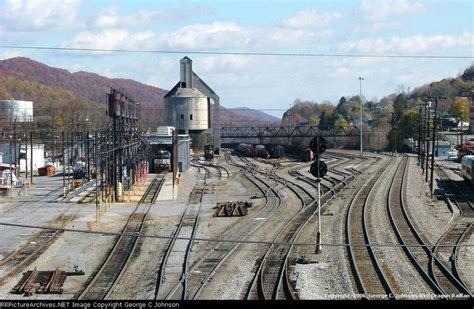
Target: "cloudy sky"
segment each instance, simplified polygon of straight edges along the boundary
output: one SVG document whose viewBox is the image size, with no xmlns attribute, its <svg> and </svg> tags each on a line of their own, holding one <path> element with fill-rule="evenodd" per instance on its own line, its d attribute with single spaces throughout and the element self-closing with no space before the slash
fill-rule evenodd
<svg viewBox="0 0 474 309">
<path fill-rule="evenodd" d="M 370 58 L 225 55 L 189 55 L 193 60 L 193 70 L 221 96 L 221 104 L 227 107 L 246 106 L 262 110 L 279 117 L 297 99 L 336 102 L 342 96 L 359 94 L 359 76 L 363 76 L 362 92 L 368 99 L 379 98 L 394 91 L 400 85 L 413 88 L 427 82 L 457 75 L 474 62 L 473 1 L 422 1 L 396 0 L 330 1 L 186 1 L 124 0 L 120 1 L 64 0 L 0 0 L 0 45 L 177 51 L 335 54 L 370 55 L 466 56 L 471 58 Z M 0 60 L 16 56 L 26 56 L 52 66 L 64 68 L 72 72 L 88 71 L 111 77 L 129 78 L 166 89 L 173 87 L 179 77 L 179 59 L 186 54 L 91 52 L 16 49 L 1 47 Z"/>
</svg>

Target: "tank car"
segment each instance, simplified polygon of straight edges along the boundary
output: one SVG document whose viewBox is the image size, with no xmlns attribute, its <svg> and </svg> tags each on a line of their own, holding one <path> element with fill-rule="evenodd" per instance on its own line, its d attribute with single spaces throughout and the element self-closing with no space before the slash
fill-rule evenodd
<svg viewBox="0 0 474 309">
<path fill-rule="evenodd" d="M 264 158 L 269 158 L 269 154 L 267 150 L 264 145 L 256 145 L 255 148 L 255 154 L 257 157 Z"/>
<path fill-rule="evenodd" d="M 271 156 L 274 158 L 280 158 L 284 156 L 285 154 L 285 150 L 283 146 L 279 145 L 278 145 L 274 147 L 273 147 L 271 151 Z"/>
<path fill-rule="evenodd" d="M 462 158 L 461 164 L 462 174 L 463 178 L 473 184 L 474 184 L 474 155 L 467 155 Z"/>
<path fill-rule="evenodd" d="M 302 153 L 301 156 L 302 161 L 306 162 L 311 161 L 312 161 L 314 157 L 313 154 L 312 150 L 309 148 L 305 148 Z"/>
<path fill-rule="evenodd" d="M 249 144 L 242 143 L 237 146 L 237 152 L 245 156 L 252 157 L 256 156 L 255 155 L 255 151 L 252 145 L 250 144 Z"/>
</svg>

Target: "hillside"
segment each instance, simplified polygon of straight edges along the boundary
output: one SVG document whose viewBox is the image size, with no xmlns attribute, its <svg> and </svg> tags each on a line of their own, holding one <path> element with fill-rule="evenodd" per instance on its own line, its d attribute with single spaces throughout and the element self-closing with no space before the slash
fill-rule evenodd
<svg viewBox="0 0 474 309">
<path fill-rule="evenodd" d="M 429 94 L 447 98 L 438 101 L 438 117 L 458 119 L 464 121 L 469 121 L 469 110 L 474 92 L 474 66 L 470 66 L 460 76 L 432 82 L 418 87 L 411 91 L 399 86 L 396 92 L 377 100 L 364 101 L 364 128 L 366 139 L 364 143 L 368 148 L 380 150 L 385 149 L 391 149 L 396 144 L 400 151 L 405 138 L 416 138 L 418 133 L 418 109 L 423 100 Z M 332 129 L 345 130 L 351 125 L 359 126 L 360 120 L 360 103 L 359 96 L 346 97 L 342 96 L 337 105 L 296 99 L 292 107 L 284 113 L 282 120 L 283 125 L 292 125 L 305 124 L 316 125 L 323 129 Z M 343 146 L 351 148 L 359 147 L 359 141 L 355 139 L 347 139 Z M 308 143 L 302 139 L 301 143 Z"/>
<path fill-rule="evenodd" d="M 141 103 L 141 124 L 143 128 L 165 125 L 163 117 L 163 97 L 167 91 L 163 89 L 144 84 L 130 79 L 109 78 L 93 73 L 83 71 L 72 73 L 64 69 L 51 67 L 32 59 L 19 57 L 0 61 L 0 99 L 8 99 L 13 98 L 21 100 L 33 100 L 35 104 L 35 117 L 40 120 L 39 126 L 47 126 L 47 122 L 51 123 L 51 114 L 56 110 L 64 111 L 54 116 L 58 118 L 56 126 L 59 128 L 76 119 L 76 123 L 87 118 L 91 123 L 102 123 L 104 119 L 105 103 L 105 96 L 111 87 L 118 88 L 123 88 L 128 96 Z M 223 108 L 221 115 L 221 120 L 224 125 L 242 125 L 242 123 L 253 123 L 266 122 L 267 114 L 252 115 L 244 114 Z"/>
<path fill-rule="evenodd" d="M 251 117 L 257 117 L 263 121 L 263 122 L 272 123 L 278 123 L 282 120 L 281 119 L 265 113 L 261 111 L 245 107 L 239 107 L 235 108 L 231 108 L 230 111 L 237 112 L 243 115 Z"/>
</svg>

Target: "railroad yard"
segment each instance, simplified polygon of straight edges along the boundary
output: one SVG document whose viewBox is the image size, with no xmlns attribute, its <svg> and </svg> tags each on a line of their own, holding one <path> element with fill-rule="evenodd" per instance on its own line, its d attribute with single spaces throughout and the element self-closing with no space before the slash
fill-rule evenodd
<svg viewBox="0 0 474 309">
<path fill-rule="evenodd" d="M 25 196 L 0 197 L 0 235 L 0 299 L 153 299 L 157 300 L 206 299 L 250 299 L 470 299 L 474 292 L 474 239 L 472 235 L 474 219 L 474 190 L 449 163 L 439 162 L 434 170 L 434 193 L 432 198 L 415 155 L 365 152 L 361 157 L 358 151 L 329 149 L 320 159 L 328 165 L 328 173 L 321 181 L 321 251 L 316 253 L 318 221 L 317 184 L 309 169 L 311 162 L 302 162 L 293 158 L 267 159 L 243 156 L 230 149 L 222 148 L 220 156 L 208 162 L 201 156 L 194 156 L 189 171 L 180 174 L 178 185 L 173 189 L 171 173 L 151 174 L 120 203 L 95 203 L 92 180 L 63 198 L 62 177 L 57 175 L 36 177 Z M 227 202 L 236 202 L 232 209 Z"/>
</svg>

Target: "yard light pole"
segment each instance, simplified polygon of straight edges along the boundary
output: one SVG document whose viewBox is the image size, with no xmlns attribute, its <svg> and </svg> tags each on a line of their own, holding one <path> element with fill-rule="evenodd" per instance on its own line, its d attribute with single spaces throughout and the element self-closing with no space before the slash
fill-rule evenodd
<svg viewBox="0 0 474 309">
<path fill-rule="evenodd" d="M 360 97 L 359 95 L 360 103 L 360 142 L 360 155 L 363 156 L 363 134 L 362 130 L 363 124 L 363 112 L 362 93 L 361 88 L 362 80 L 364 80 L 364 78 L 363 77 L 359 77 L 360 87 Z"/>
</svg>

